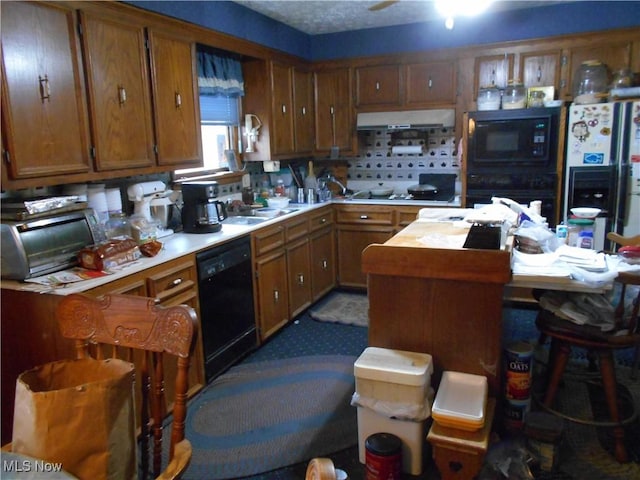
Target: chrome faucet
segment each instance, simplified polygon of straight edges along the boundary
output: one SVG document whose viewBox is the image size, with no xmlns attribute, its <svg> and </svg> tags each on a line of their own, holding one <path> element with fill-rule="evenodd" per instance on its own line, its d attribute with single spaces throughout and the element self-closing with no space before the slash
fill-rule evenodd
<svg viewBox="0 0 640 480">
<path fill-rule="evenodd" d="M 341 192 L 343 196 L 347 196 L 349 189 L 343 184 L 339 181 L 331 174 L 325 174 L 321 179 L 322 181 L 323 179 L 325 183 L 333 183 L 337 185 L 341 188 Z"/>
</svg>

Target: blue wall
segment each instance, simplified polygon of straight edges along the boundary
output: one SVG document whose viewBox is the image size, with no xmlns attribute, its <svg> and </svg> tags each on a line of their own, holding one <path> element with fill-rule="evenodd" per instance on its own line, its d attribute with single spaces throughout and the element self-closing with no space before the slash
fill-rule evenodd
<svg viewBox="0 0 640 480">
<path fill-rule="evenodd" d="M 135 0 L 124 2 L 132 5 L 192 23 L 250 41 L 306 59 L 311 58 L 311 36 L 233 2 L 227 1 L 202 1 L 180 0 L 165 1 L 161 0 Z"/>
<path fill-rule="evenodd" d="M 444 26 L 444 21 L 412 24 L 399 27 L 389 27 L 312 36 L 311 59 L 318 60 L 440 49 L 506 41 L 531 39 L 559 35 L 636 26 L 640 25 L 640 1 L 583 1 L 536 8 L 499 12 L 488 18 L 456 18 L 454 30 L 447 30 Z"/>
<path fill-rule="evenodd" d="M 457 47 L 514 40 L 523 40 L 550 36 L 628 27 L 640 25 L 640 1 L 583 1 L 496 13 L 490 18 L 457 18 L 453 31 L 446 30 L 443 21 L 411 24 L 407 25 L 310 36 L 235 3 L 227 1 L 186 1 L 134 0 L 127 3 L 248 40 L 310 60 L 323 60 Z"/>
</svg>

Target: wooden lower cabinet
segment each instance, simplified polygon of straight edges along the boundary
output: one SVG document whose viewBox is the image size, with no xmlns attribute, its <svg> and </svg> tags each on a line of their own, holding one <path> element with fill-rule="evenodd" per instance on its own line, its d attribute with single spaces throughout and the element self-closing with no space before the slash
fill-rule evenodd
<svg viewBox="0 0 640 480">
<path fill-rule="evenodd" d="M 331 225 L 312 234 L 310 241 L 311 275 L 312 291 L 312 301 L 314 302 L 335 288 L 336 284 L 336 259 L 335 236 L 334 231 Z"/>
<path fill-rule="evenodd" d="M 338 283 L 340 287 L 359 288 L 367 288 L 367 277 L 362 271 L 361 256 L 364 249 L 369 245 L 375 243 L 383 243 L 395 234 L 395 208 L 391 206 L 351 205 L 336 205 L 336 226 L 338 270 Z"/>
<path fill-rule="evenodd" d="M 254 294 L 257 323 L 260 341 L 265 340 L 287 323 L 289 318 L 288 279 L 287 262 L 285 246 L 285 225 L 279 224 L 257 230 L 252 235 L 252 256 L 254 264 Z"/>
<path fill-rule="evenodd" d="M 293 318 L 310 306 L 312 298 L 311 263 L 310 254 L 310 243 L 308 238 L 303 238 L 286 247 L 287 264 L 287 271 L 289 295 L 289 318 Z"/>
<path fill-rule="evenodd" d="M 320 209 L 312 211 L 309 215 L 310 259 L 312 302 L 314 302 L 336 287 L 337 282 L 336 249 L 335 245 L 334 220 L 335 218 L 333 206 L 327 206 Z"/>
<path fill-rule="evenodd" d="M 289 318 L 286 253 L 283 248 L 271 254 L 258 258 L 255 262 L 255 273 L 257 297 L 257 311 L 259 337 L 262 342 L 276 332 L 286 324 Z"/>
<path fill-rule="evenodd" d="M 379 244 L 383 243 L 392 237 L 394 232 L 393 227 L 371 226 L 365 226 L 357 224 L 351 225 L 338 225 L 336 235 L 337 235 L 338 263 L 338 282 L 341 287 L 367 288 L 367 277 L 362 271 L 361 259 L 362 252 L 369 244 Z"/>
<path fill-rule="evenodd" d="M 260 340 L 265 340 L 306 309 L 315 301 L 333 289 L 336 285 L 335 239 L 333 228 L 334 218 L 333 209 L 331 205 L 307 213 L 301 214 L 275 225 L 258 230 L 252 234 L 255 282 L 254 287 L 255 292 L 257 324 Z"/>
</svg>

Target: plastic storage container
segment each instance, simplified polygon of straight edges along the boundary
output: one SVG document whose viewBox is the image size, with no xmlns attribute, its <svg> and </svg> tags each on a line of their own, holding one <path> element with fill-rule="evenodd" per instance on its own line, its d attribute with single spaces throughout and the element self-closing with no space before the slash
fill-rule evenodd
<svg viewBox="0 0 640 480">
<path fill-rule="evenodd" d="M 402 471 L 414 475 L 421 475 L 423 463 L 423 447 L 425 440 L 425 423 L 426 418 L 418 421 L 404 420 L 393 418 L 393 405 L 399 405 L 402 410 L 407 406 L 423 405 L 429 402 L 428 398 L 431 375 L 433 371 L 432 356 L 426 354 L 372 347 L 367 347 L 354 364 L 354 373 L 356 382 L 356 392 L 358 396 L 374 400 L 389 407 L 391 411 L 386 414 L 364 406 L 358 406 L 359 461 L 365 463 L 365 442 L 367 438 L 376 433 L 384 432 L 394 434 L 402 440 Z"/>
<path fill-rule="evenodd" d="M 449 371 L 445 371 L 440 382 L 432 410 L 432 414 L 434 421 L 443 426 L 469 431 L 476 431 L 484 427 L 486 406 L 488 395 L 488 382 L 485 376 Z"/>
</svg>

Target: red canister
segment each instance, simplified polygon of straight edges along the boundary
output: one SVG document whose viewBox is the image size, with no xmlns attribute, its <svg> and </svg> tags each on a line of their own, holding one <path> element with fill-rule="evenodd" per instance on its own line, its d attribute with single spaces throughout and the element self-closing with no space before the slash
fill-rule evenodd
<svg viewBox="0 0 640 480">
<path fill-rule="evenodd" d="M 366 480 L 401 480 L 402 455 L 402 441 L 396 436 L 389 433 L 377 433 L 368 437 L 365 441 L 365 454 Z"/>
</svg>

